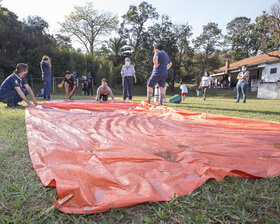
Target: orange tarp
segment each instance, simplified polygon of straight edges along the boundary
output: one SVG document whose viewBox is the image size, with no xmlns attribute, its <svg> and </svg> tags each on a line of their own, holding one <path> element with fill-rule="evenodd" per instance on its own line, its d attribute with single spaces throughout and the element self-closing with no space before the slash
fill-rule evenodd
<svg viewBox="0 0 280 224">
<path fill-rule="evenodd" d="M 62 212 L 71 213 L 93 213 L 105 211 L 113 207 L 119 208 L 149 201 L 167 201 L 174 197 L 189 194 L 210 178 L 220 180 L 227 176 L 257 177 L 276 176 L 280 174 L 280 123 L 237 118 L 173 109 L 168 107 L 145 104 L 115 102 L 97 103 L 93 100 L 76 100 L 72 101 L 49 101 L 33 108 L 26 108 L 26 121 L 27 133 L 30 156 L 34 166 L 44 186 L 56 187 L 58 196 L 62 198 L 70 194 L 74 195 L 71 199 L 59 208 Z"/>
</svg>

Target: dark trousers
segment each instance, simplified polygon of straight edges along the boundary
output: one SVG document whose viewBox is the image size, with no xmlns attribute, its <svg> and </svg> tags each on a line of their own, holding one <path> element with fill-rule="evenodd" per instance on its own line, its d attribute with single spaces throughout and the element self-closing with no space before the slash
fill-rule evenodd
<svg viewBox="0 0 280 224">
<path fill-rule="evenodd" d="M 93 86 L 88 86 L 87 91 L 87 95 L 88 97 L 90 95 L 90 91 L 92 96 L 93 96 Z"/>
<path fill-rule="evenodd" d="M 127 76 L 123 78 L 123 97 L 124 101 L 127 97 L 127 94 L 130 101 L 132 98 L 132 93 L 133 81 L 133 77 L 131 76 Z"/>
<path fill-rule="evenodd" d="M 7 103 L 8 103 L 12 102 L 17 103 L 22 101 L 22 99 L 18 94 L 16 90 L 12 90 L 14 91 L 10 91 L 0 95 L 0 102 Z M 28 95 L 28 91 L 25 89 L 21 88 L 21 89 L 25 95 L 26 96 Z"/>
<path fill-rule="evenodd" d="M 44 99 L 50 99 L 51 82 L 51 77 L 44 77 Z"/>
<path fill-rule="evenodd" d="M 242 91 L 243 97 L 243 103 L 246 103 L 247 94 L 247 90 L 248 84 L 242 83 L 238 83 L 236 87 L 237 93 L 237 102 L 239 102 L 241 93 Z"/>
<path fill-rule="evenodd" d="M 107 101 L 108 99 L 108 93 L 107 95 L 103 94 L 100 94 L 100 100 Z"/>
<path fill-rule="evenodd" d="M 204 87 L 206 86 L 202 87 L 203 97 L 203 99 L 206 99 L 207 94 L 207 90 L 209 87 L 208 86 Z"/>
</svg>

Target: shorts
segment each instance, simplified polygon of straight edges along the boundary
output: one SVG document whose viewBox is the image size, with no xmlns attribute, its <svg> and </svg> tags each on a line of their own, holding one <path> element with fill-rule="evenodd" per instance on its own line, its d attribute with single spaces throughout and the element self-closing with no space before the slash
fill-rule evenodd
<svg viewBox="0 0 280 224">
<path fill-rule="evenodd" d="M 154 86 L 158 83 L 160 87 L 164 87 L 163 88 L 165 87 L 165 83 L 168 77 L 168 75 L 154 75 L 152 74 L 149 79 L 148 82 L 147 86 L 153 88 L 154 88 Z"/>
<path fill-rule="evenodd" d="M 103 94 L 100 94 L 100 100 L 107 101 L 108 99 L 108 93 L 107 95 Z"/>
<path fill-rule="evenodd" d="M 186 95 L 187 97 L 187 93 L 182 93 L 181 95 L 185 97 Z"/>
</svg>

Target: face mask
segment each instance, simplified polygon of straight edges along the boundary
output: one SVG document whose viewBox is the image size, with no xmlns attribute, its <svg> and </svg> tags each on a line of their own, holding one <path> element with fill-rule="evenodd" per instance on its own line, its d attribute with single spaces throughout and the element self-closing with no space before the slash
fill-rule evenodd
<svg viewBox="0 0 280 224">
<path fill-rule="evenodd" d="M 106 89 L 109 87 L 107 85 L 103 85 L 103 88 Z"/>
<path fill-rule="evenodd" d="M 246 70 L 246 68 L 244 66 L 242 69 L 242 72 L 245 72 Z"/>
<path fill-rule="evenodd" d="M 130 66 L 130 62 L 129 61 L 125 61 L 125 65 L 126 67 Z"/>
</svg>

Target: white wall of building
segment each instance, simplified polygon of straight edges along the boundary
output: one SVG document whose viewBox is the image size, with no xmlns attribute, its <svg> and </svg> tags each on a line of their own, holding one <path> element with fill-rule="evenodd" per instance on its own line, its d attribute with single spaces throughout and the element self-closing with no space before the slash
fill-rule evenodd
<svg viewBox="0 0 280 224">
<path fill-rule="evenodd" d="M 263 70 L 262 73 L 262 81 L 265 82 L 277 82 L 277 80 L 280 80 L 280 62 L 277 63 L 269 64 L 267 64 L 265 65 Z M 277 72 L 273 74 L 270 73 L 272 68 L 276 68 L 277 70 Z"/>
<path fill-rule="evenodd" d="M 263 82 L 265 83 L 260 83 L 258 87 L 257 98 L 266 99 L 280 99 L 280 83 L 267 83 Z"/>
</svg>

